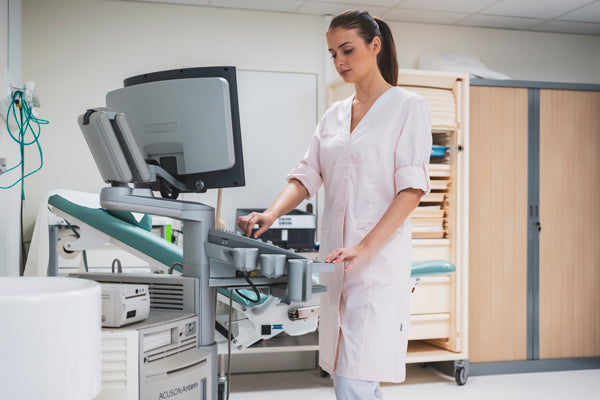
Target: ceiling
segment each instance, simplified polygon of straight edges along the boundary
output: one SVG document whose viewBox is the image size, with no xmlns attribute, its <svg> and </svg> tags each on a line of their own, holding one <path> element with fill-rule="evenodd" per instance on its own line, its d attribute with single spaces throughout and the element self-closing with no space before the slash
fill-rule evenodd
<svg viewBox="0 0 600 400">
<path fill-rule="evenodd" d="M 600 0 L 351 0 L 350 2 L 341 0 L 136 0 L 141 1 L 267 11 L 283 12 L 314 15 L 336 14 L 348 9 L 363 9 L 388 21 L 425 23 L 535 31 L 596 35 L 600 35 Z"/>
</svg>

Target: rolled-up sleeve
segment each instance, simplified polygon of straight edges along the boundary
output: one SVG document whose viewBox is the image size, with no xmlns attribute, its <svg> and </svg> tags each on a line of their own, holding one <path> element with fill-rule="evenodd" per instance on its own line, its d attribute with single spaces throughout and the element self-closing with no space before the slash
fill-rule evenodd
<svg viewBox="0 0 600 400">
<path fill-rule="evenodd" d="M 407 117 L 398 141 L 395 152 L 395 192 L 397 194 L 403 190 L 410 188 L 419 189 L 423 191 L 423 196 L 427 195 L 431 189 L 428 168 L 432 145 L 431 122 L 431 116 L 428 104 L 423 98 L 418 97 L 410 100 Z"/>
<path fill-rule="evenodd" d="M 323 117 L 317 126 L 310 145 L 301 162 L 291 171 L 287 174 L 286 179 L 288 182 L 293 179 L 298 180 L 306 189 L 308 193 L 307 199 L 311 198 L 317 191 L 323 183 L 321 173 L 319 153 L 320 153 L 320 134 L 325 116 Z"/>
</svg>

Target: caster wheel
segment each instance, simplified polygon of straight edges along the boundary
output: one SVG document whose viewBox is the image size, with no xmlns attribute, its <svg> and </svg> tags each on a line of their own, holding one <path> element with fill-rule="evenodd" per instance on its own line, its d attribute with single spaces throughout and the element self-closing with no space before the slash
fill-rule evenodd
<svg viewBox="0 0 600 400">
<path fill-rule="evenodd" d="M 330 376 L 328 372 L 327 372 L 321 368 L 320 369 L 320 374 L 322 378 L 326 378 Z"/>
<path fill-rule="evenodd" d="M 467 383 L 467 374 L 466 370 L 464 366 L 460 366 L 455 369 L 455 378 L 457 385 L 461 386 Z"/>
</svg>

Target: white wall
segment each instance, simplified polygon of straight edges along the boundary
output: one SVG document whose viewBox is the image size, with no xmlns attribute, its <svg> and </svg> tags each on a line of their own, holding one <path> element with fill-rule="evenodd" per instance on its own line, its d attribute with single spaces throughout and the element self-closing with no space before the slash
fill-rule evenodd
<svg viewBox="0 0 600 400">
<path fill-rule="evenodd" d="M 323 42 L 321 18 L 317 17 L 146 3 L 102 0 L 39 0 L 25 2 L 24 7 L 24 77 L 36 81 L 42 104 L 41 113 L 51 123 L 44 128 L 42 143 L 45 153 L 45 168 L 29 180 L 28 228 L 31 233 L 37 205 L 47 191 L 54 188 L 64 188 L 93 192 L 97 192 L 104 186 L 75 120 L 87 107 L 104 105 L 104 96 L 108 91 L 122 86 L 123 78 L 142 73 L 185 66 L 222 65 L 235 65 L 239 69 L 320 74 L 325 55 Z M 306 132 L 308 139 L 313 134 L 313 129 Z"/>
<path fill-rule="evenodd" d="M 303 156 L 311 141 L 311 135 L 317 122 L 317 87 L 315 74 L 282 73 L 238 70 L 237 75 L 240 118 L 244 159 L 245 187 L 223 189 L 222 218 L 229 230 L 235 230 L 236 209 L 241 208 L 267 208 L 277 196 L 285 184 L 285 175 L 294 168 Z M 184 199 L 216 206 L 217 190 L 210 190 L 204 195 L 185 195 Z M 306 204 L 300 204 L 298 208 L 305 209 Z M 311 203 L 315 206 L 315 199 L 311 199 Z"/>
<path fill-rule="evenodd" d="M 21 85 L 21 0 L 0 0 L 0 96 L 4 96 L 4 92 L 9 85 Z M 19 274 L 20 251 L 20 184 L 10 189 L 0 189 L 0 276 L 15 276 Z M 17 164 L 20 158 L 18 145 L 9 138 L 4 119 L 0 118 L 0 157 L 7 158 L 7 166 L 11 167 Z M 18 174 L 8 173 L 0 177 L 0 186 L 6 187 L 13 183 L 18 178 Z"/>
<path fill-rule="evenodd" d="M 325 66 L 329 62 L 324 39 L 324 23 L 322 17 L 301 15 L 108 0 L 27 0 L 23 6 L 23 79 L 36 81 L 42 104 L 41 114 L 52 123 L 45 127 L 41 141 L 45 152 L 45 168 L 27 182 L 26 232 L 30 235 L 39 201 L 49 189 L 60 188 L 97 192 L 103 184 L 77 126 L 76 118 L 87 107 L 103 104 L 106 91 L 122 86 L 122 78 L 145 72 L 184 66 L 235 65 L 240 69 L 308 73 L 317 74 L 320 89 L 319 112 L 324 110 Z M 398 47 L 401 68 L 414 68 L 419 54 L 431 50 L 462 51 L 480 57 L 490 68 L 507 74 L 516 79 L 600 83 L 600 37 L 418 24 L 391 23 Z"/>
<path fill-rule="evenodd" d="M 460 27 L 445 25 L 398 23 L 390 23 L 398 51 L 400 68 L 417 68 L 418 57 L 426 51 L 460 52 L 470 54 L 477 57 L 491 69 L 509 75 L 512 79 L 523 80 L 589 83 L 600 83 L 600 36 L 548 33 L 495 29 Z"/>
</svg>

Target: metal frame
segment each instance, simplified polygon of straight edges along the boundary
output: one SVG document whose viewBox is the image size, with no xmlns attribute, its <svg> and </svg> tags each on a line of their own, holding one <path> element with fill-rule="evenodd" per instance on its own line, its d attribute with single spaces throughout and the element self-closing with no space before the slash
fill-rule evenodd
<svg viewBox="0 0 600 400">
<path fill-rule="evenodd" d="M 470 79 L 470 85 L 475 86 L 513 87 L 516 88 L 543 89 L 570 90 L 593 91 L 600 91 L 600 84 L 589 84 L 571 83 L 551 82 L 531 81 L 509 80 L 478 79 L 477 79 Z"/>
<path fill-rule="evenodd" d="M 527 360 L 539 360 L 539 228 L 539 184 L 540 178 L 539 131 L 540 89 L 528 89 L 528 96 L 528 215 L 527 276 Z"/>
<path fill-rule="evenodd" d="M 48 225 L 49 235 L 49 260 L 47 272 L 48 276 L 58 276 L 58 253 L 56 248 L 59 238 L 59 225 Z"/>
<path fill-rule="evenodd" d="M 478 363 L 471 363 L 469 367 L 470 376 L 475 376 L 501 374 L 528 373 L 535 372 L 545 372 L 571 370 L 600 369 L 600 357 L 592 357 L 590 358 L 570 358 L 542 360 L 535 360 L 504 362 Z"/>
<path fill-rule="evenodd" d="M 214 326 L 216 310 L 216 289 L 209 286 L 209 262 L 206 256 L 204 246 L 198 245 L 207 241 L 209 228 L 214 227 L 214 221 L 215 211 L 212 207 L 199 203 L 139 196 L 130 187 L 115 186 L 102 188 L 100 195 L 100 202 L 102 207 L 110 209 L 146 213 L 173 218 L 183 222 L 183 234 L 186 239 L 183 244 L 183 276 L 198 279 L 198 347 L 210 353 L 211 370 L 214 371 L 210 382 L 211 392 L 208 397 L 212 400 L 217 400 L 217 362 L 218 358 Z"/>
</svg>

